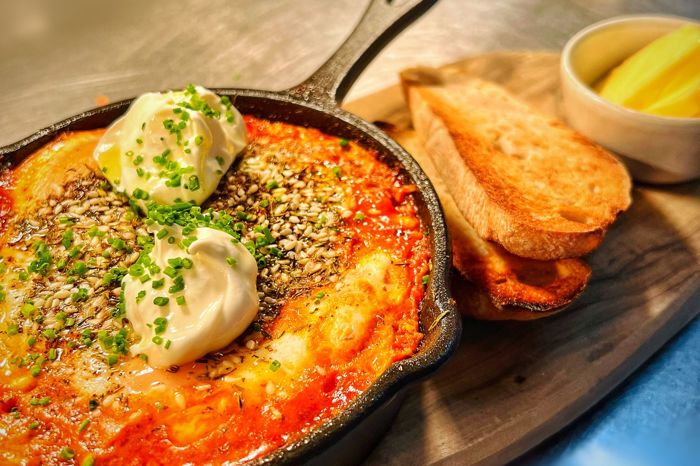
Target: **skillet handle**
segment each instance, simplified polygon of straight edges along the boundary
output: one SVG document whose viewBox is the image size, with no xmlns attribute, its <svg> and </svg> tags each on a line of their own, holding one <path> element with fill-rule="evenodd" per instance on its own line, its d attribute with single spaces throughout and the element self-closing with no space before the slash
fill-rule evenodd
<svg viewBox="0 0 700 466">
<path fill-rule="evenodd" d="M 285 92 L 306 101 L 334 105 L 342 101 L 352 85 L 364 69 L 385 46 L 397 35 L 432 6 L 438 0 L 371 0 L 367 9 L 351 34 L 334 54 L 313 74 L 302 83 Z"/>
</svg>

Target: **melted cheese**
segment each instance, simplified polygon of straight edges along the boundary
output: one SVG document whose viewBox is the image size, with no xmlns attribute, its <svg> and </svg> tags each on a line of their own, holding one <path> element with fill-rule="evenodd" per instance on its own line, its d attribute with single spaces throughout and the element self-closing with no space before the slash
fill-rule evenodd
<svg viewBox="0 0 700 466">
<path fill-rule="evenodd" d="M 85 302 L 74 303 L 69 296 L 57 306 L 46 306 L 44 328 L 59 309 L 76 318 L 76 325 L 61 332 L 61 339 L 51 342 L 40 335 L 37 344 L 30 349 L 26 344 L 31 322 L 22 322 L 27 333 L 11 336 L 0 331 L 0 411 L 0 430 L 9 435 L 0 439 L 1 461 L 11 463 L 52 461 L 64 446 L 74 448 L 79 463 L 91 452 L 100 464 L 120 464 L 126 457 L 140 463 L 176 462 L 186 456 L 196 463 L 223 463 L 258 458 L 297 439 L 345 409 L 395 361 L 411 356 L 422 338 L 417 313 L 423 293 L 421 278 L 427 271 L 429 250 L 411 201 L 397 200 L 394 189 L 402 184 L 397 172 L 378 162 L 374 154 L 353 143 L 343 149 L 336 139 L 315 130 L 250 118 L 253 143 L 290 140 L 286 150 L 309 158 L 334 153 L 331 163 L 342 166 L 342 179 L 321 164 L 312 163 L 313 170 L 327 171 L 334 183 L 348 186 L 337 201 L 349 209 L 363 209 L 367 218 L 361 222 L 350 218 L 338 225 L 337 265 L 332 280 L 313 282 L 314 275 L 289 291 L 282 288 L 278 306 L 240 339 L 205 363 L 189 362 L 172 371 L 153 368 L 126 353 L 112 367 L 105 362 L 110 348 L 103 348 L 97 338 L 97 330 L 116 331 L 111 315 L 118 301 L 119 283 L 96 287 Z M 37 208 L 54 211 L 46 196 L 79 172 L 79 180 L 91 176 L 89 168 L 94 162 L 78 155 L 93 147 L 99 133 L 78 133 L 61 141 L 71 151 L 43 149 L 17 169 L 18 220 L 12 219 L 5 235 L 6 257 L 18 252 L 17 267 L 24 267 L 34 254 L 20 218 L 31 217 Z M 107 233 L 103 239 L 86 235 L 90 222 L 75 225 L 76 236 L 91 254 L 83 260 L 96 257 L 101 273 L 139 252 L 135 249 L 103 261 L 94 248 L 109 238 L 132 233 L 147 234 L 140 221 L 123 222 L 130 208 L 116 199 L 105 212 L 94 209 L 87 214 Z M 34 295 L 37 282 L 17 280 L 17 268 L 12 264 L 1 278 L 7 292 L 7 302 L 0 304 L 0 330 L 23 300 Z M 51 346 L 59 349 L 57 360 L 45 362 L 38 378 L 30 375 L 27 365 L 19 367 L 10 360 L 31 352 L 45 355 Z M 72 208 L 80 210 L 97 198 L 115 195 L 99 191 L 97 182 L 66 193 L 66 198 L 79 200 Z M 62 227 L 52 223 L 44 239 L 56 249 L 55 263 L 68 252 L 61 245 Z M 38 160 L 56 164 L 43 180 L 33 179 L 30 167 Z M 92 328 L 94 341 L 87 347 L 79 341 L 83 330 Z M 84 432 L 77 432 L 76 422 L 89 418 L 92 422 Z M 19 412 L 19 419 L 8 414 L 8 399 Z M 100 222 L 102 217 L 123 219 L 110 226 Z M 34 406 L 30 400 L 49 398 L 47 406 Z M 95 274 L 91 272 L 73 285 L 77 288 Z M 89 411 L 89 400 L 95 400 L 97 408 Z M 39 422 L 37 430 L 28 429 L 31 422 Z M 55 281 L 52 274 L 40 283 Z M 67 343 L 78 343 L 74 349 L 67 349 Z M 19 237 L 17 245 L 6 242 Z"/>
</svg>

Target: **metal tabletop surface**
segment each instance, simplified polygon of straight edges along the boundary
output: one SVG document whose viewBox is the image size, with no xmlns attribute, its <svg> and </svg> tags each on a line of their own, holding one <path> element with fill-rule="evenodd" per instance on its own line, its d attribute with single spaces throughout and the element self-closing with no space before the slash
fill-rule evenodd
<svg viewBox="0 0 700 466">
<path fill-rule="evenodd" d="M 314 71 L 350 32 L 368 2 L 347 0 L 214 0 L 202 1 L 126 0 L 115 2 L 91 0 L 25 0 L 18 2 L 4 1 L 0 23 L 0 145 L 8 144 L 53 122 L 106 101 L 114 101 L 152 90 L 181 87 L 192 81 L 206 86 L 282 89 L 298 83 Z M 560 49 L 573 33 L 597 20 L 622 14 L 654 12 L 700 18 L 699 0 L 443 0 L 389 45 L 365 71 L 347 98 L 351 100 L 396 82 L 399 69 L 416 64 L 438 65 L 470 55 L 497 50 Z M 656 456 L 644 446 L 663 450 L 664 442 L 642 442 L 643 432 L 652 432 L 657 440 L 675 429 L 700 432 L 700 323 L 696 320 L 628 383 L 565 432 L 541 446 L 521 461 L 533 466 L 555 462 L 570 464 L 671 464 L 667 455 Z M 700 457 L 700 447 L 689 442 L 687 449 Z"/>
</svg>

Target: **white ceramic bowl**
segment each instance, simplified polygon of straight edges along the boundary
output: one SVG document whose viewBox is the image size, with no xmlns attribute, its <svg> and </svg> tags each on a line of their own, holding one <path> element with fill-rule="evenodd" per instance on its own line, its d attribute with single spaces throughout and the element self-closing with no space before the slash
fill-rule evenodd
<svg viewBox="0 0 700 466">
<path fill-rule="evenodd" d="M 603 99 L 590 88 L 611 69 L 655 39 L 687 23 L 698 23 L 690 19 L 669 16 L 649 15 L 632 15 L 613 18 L 596 23 L 582 30 L 570 39 L 563 50 L 560 68 L 565 116 L 569 125 L 584 135 L 619 155 L 626 163 L 633 177 L 639 181 L 655 183 L 673 183 L 686 181 L 700 177 L 700 118 L 680 118 L 657 116 L 628 109 Z"/>
</svg>

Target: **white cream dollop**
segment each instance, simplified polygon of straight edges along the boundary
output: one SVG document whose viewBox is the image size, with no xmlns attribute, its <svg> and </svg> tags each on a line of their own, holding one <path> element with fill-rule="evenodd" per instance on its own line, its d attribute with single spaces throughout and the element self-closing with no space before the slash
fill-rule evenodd
<svg viewBox="0 0 700 466">
<path fill-rule="evenodd" d="M 215 190 L 221 178 L 247 143 L 244 120 L 227 97 L 221 97 L 200 86 L 188 86 L 186 90 L 161 93 L 146 93 L 135 99 L 125 115 L 117 120 L 108 128 L 94 151 L 94 157 L 105 174 L 116 189 L 142 200 L 147 196 L 160 204 L 172 204 L 178 201 L 193 201 L 198 205 L 205 201 Z"/>
<path fill-rule="evenodd" d="M 197 238 L 185 252 L 177 245 L 182 240 L 180 227 L 168 227 L 169 235 L 161 239 L 155 238 L 155 243 L 149 257 L 161 270 L 144 283 L 137 277 L 127 275 L 124 279 L 124 292 L 126 315 L 141 340 L 130 348 L 132 354 L 147 354 L 149 365 L 163 368 L 195 360 L 210 352 L 226 346 L 243 332 L 252 322 L 257 314 L 259 302 L 256 287 L 257 265 L 253 256 L 243 245 L 224 232 L 206 227 L 197 228 L 192 234 Z M 184 290 L 174 293 L 168 292 L 174 281 L 164 273 L 171 259 L 190 259 L 191 268 L 178 268 L 184 282 Z M 155 290 L 152 284 L 163 278 L 166 282 Z M 171 235 L 177 239 L 172 244 L 167 240 Z M 178 304 L 177 299 L 184 296 L 184 304 Z M 167 304 L 162 304 L 164 297 L 168 299 Z"/>
</svg>

